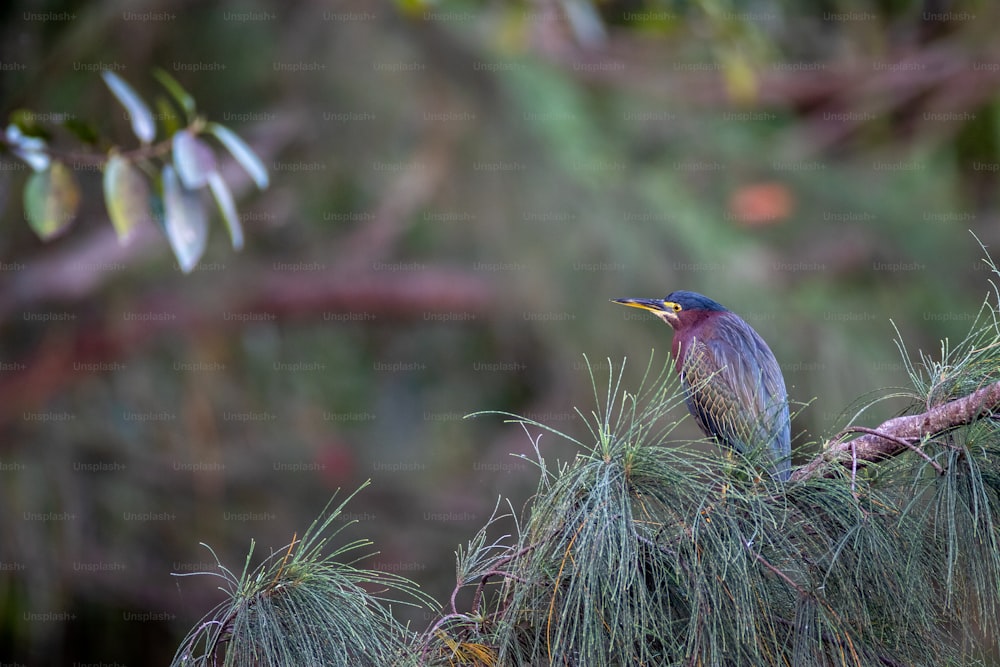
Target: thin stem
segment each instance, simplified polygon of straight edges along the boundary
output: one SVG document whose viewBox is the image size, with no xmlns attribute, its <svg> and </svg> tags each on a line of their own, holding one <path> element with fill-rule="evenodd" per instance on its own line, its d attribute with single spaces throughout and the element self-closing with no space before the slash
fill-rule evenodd
<svg viewBox="0 0 1000 667">
<path fill-rule="evenodd" d="M 778 576 L 804 596 L 811 596 L 808 592 L 795 582 L 782 571 L 771 563 L 758 552 L 753 550 L 748 547 L 748 550 L 754 555 L 755 559 L 772 572 Z"/>
<path fill-rule="evenodd" d="M 104 165 L 108 160 L 108 153 L 87 153 L 68 151 L 62 151 L 46 147 L 44 151 L 52 157 L 67 162 L 71 162 L 82 165 Z M 172 142 L 169 138 L 158 143 L 146 145 L 124 151 L 119 151 L 120 156 L 127 159 L 131 162 L 162 156 L 170 153 L 172 146 Z"/>
<path fill-rule="evenodd" d="M 467 616 L 462 614 L 453 613 L 445 615 L 440 618 L 427 630 L 426 635 L 427 639 L 421 648 L 421 657 L 426 659 L 426 654 L 430 647 L 431 640 L 436 633 L 441 632 L 440 628 L 448 621 L 455 619 L 463 620 L 467 619 Z"/>
<path fill-rule="evenodd" d="M 297 533 L 293 533 L 293 538 L 277 571 L 272 581 L 272 586 L 274 586 L 278 583 L 294 547 L 297 543 Z"/>
<path fill-rule="evenodd" d="M 493 568 L 482 576 L 474 595 L 472 606 L 472 611 L 478 615 L 483 591 L 488 579 L 492 576 L 500 575 L 524 583 L 523 579 L 499 569 L 501 567 L 516 559 L 528 554 L 538 546 L 537 544 L 531 544 L 510 555 L 498 559 Z M 454 591 L 452 597 L 453 611 L 454 609 Z"/>
<path fill-rule="evenodd" d="M 46 145 L 38 151 L 46 154 L 53 158 L 66 162 L 71 162 L 78 165 L 104 165 L 108 160 L 107 152 L 83 152 L 59 150 Z M 120 150 L 118 154 L 132 162 L 163 156 L 170 153 L 172 147 L 172 139 L 168 138 L 160 142 L 141 146 L 128 150 Z M 0 137 L 0 144 L 11 150 L 18 148 L 17 144 L 8 140 L 4 137 Z M 183 129 L 194 129 L 194 123 Z"/>
</svg>

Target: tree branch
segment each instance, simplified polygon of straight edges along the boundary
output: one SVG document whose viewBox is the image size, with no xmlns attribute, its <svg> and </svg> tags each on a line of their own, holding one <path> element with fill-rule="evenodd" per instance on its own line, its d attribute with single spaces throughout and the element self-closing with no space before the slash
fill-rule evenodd
<svg viewBox="0 0 1000 667">
<path fill-rule="evenodd" d="M 987 415 L 1000 406 L 1000 382 L 994 382 L 964 397 L 947 402 L 920 414 L 903 416 L 888 420 L 875 429 L 866 431 L 863 435 L 848 442 L 836 437 L 828 443 L 823 452 L 812 461 L 794 472 L 791 477 L 792 481 L 806 479 L 820 472 L 829 463 L 849 464 L 854 454 L 859 464 L 872 463 L 888 459 L 910 449 L 907 440 L 919 440 L 955 427 L 971 423 Z M 852 427 L 844 431 L 857 431 L 862 429 Z"/>
<path fill-rule="evenodd" d="M 288 274 L 280 272 L 258 273 L 232 270 L 232 277 L 213 290 L 203 287 L 203 304 L 199 307 L 183 296 L 148 293 L 134 303 L 164 316 L 157 319 L 128 320 L 125 315 L 135 306 L 127 306 L 120 314 L 109 310 L 106 319 L 98 324 L 80 317 L 49 333 L 29 352 L 15 361 L 22 370 L 0 375 L 0 426 L 19 418 L 23 411 L 45 403 L 54 394 L 83 377 L 79 369 L 104 362 L 125 362 L 144 346 L 162 337 L 183 335 L 191 339 L 245 326 L 244 315 L 257 315 L 275 322 L 302 320 L 316 322 L 321 316 L 344 315 L 342 320 L 333 317 L 330 321 L 391 322 L 420 322 L 434 319 L 434 314 L 451 315 L 458 313 L 473 323 L 487 316 L 487 305 L 496 303 L 493 284 L 470 272 L 427 268 L 413 271 L 352 273 L 335 270 Z M 253 284 L 255 290 L 249 294 L 244 286 Z"/>
<path fill-rule="evenodd" d="M 855 433 L 864 434 L 874 436 L 880 439 L 888 440 L 913 451 L 927 461 L 940 474 L 944 473 L 943 468 L 920 448 L 904 439 L 888 433 L 874 429 L 857 426 L 847 427 L 835 440 L 839 440 L 844 435 Z M 851 442 L 852 447 L 856 447 L 856 440 Z"/>
</svg>

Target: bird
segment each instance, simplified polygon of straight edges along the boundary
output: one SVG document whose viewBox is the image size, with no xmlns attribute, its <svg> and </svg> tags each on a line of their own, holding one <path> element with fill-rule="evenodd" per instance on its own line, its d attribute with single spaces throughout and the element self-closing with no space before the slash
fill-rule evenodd
<svg viewBox="0 0 1000 667">
<path fill-rule="evenodd" d="M 759 334 L 742 318 L 719 303 L 699 293 L 679 290 L 661 299 L 629 298 L 611 299 L 616 303 L 649 311 L 671 326 L 674 332 L 671 350 L 676 372 L 680 375 L 687 408 L 704 434 L 744 455 L 766 446 L 771 477 L 783 481 L 789 478 L 791 463 L 789 406 L 783 375 L 774 354 Z"/>
</svg>

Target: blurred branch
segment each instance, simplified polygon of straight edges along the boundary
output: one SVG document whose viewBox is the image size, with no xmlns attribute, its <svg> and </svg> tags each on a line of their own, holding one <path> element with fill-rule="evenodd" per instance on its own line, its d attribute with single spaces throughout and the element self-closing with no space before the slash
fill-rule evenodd
<svg viewBox="0 0 1000 667">
<path fill-rule="evenodd" d="M 0 424 L 15 419 L 25 407 L 41 403 L 67 385 L 79 380 L 83 371 L 102 363 L 120 362 L 157 338 L 171 333 L 182 332 L 194 337 L 204 332 L 246 326 L 248 318 L 258 318 L 269 323 L 328 313 L 355 314 L 359 321 L 399 320 L 417 320 L 429 313 L 459 312 L 485 315 L 487 304 L 496 303 L 492 288 L 485 280 L 464 272 L 423 268 L 417 271 L 358 274 L 345 272 L 318 272 L 314 275 L 272 273 L 267 275 L 244 275 L 225 282 L 229 289 L 217 297 L 230 318 L 191 304 L 184 294 L 171 294 L 163 298 L 148 296 L 143 300 L 150 310 L 170 314 L 169 318 L 109 323 L 102 326 L 90 322 L 69 333 L 53 333 L 39 344 L 30 358 L 19 360 L 23 370 L 0 377 Z M 245 287 L 254 284 L 254 293 L 248 297 Z"/>
<path fill-rule="evenodd" d="M 994 97 L 1000 87 L 1000 71 L 995 67 L 972 67 L 977 63 L 994 63 L 1000 60 L 1000 52 L 972 49 L 959 38 L 941 39 L 923 48 L 842 60 L 775 63 L 750 63 L 756 68 L 753 110 L 788 110 L 805 121 L 790 139 L 788 147 L 818 155 L 853 136 L 860 128 L 874 121 L 883 121 L 899 115 L 907 119 L 919 119 L 923 113 L 959 112 L 980 107 Z M 580 49 L 567 39 L 553 40 L 550 34 L 533 40 L 534 55 L 560 66 L 567 76 L 619 90 L 632 90 L 654 99 L 682 100 L 689 106 L 722 110 L 740 106 L 727 87 L 726 73 L 718 63 L 685 61 L 645 38 L 623 31 L 615 31 L 604 49 Z M 932 136 L 955 132 L 963 123 L 922 123 L 920 132 Z M 672 69 L 663 66 L 664 61 L 674 61 Z"/>
<path fill-rule="evenodd" d="M 971 52 L 960 42 L 939 41 L 920 50 L 900 51 L 870 58 L 839 62 L 789 62 L 757 71 L 756 107 L 781 107 L 807 109 L 835 98 L 866 96 L 893 103 L 908 104 L 919 94 L 944 84 L 957 85 L 984 98 L 1000 84 L 1000 72 L 993 68 L 970 68 L 970 62 L 997 62 L 996 51 Z M 557 64 L 573 77 L 618 88 L 636 89 L 654 98 L 668 97 L 701 106 L 730 107 L 732 102 L 721 67 L 702 67 L 711 63 L 676 60 L 672 69 L 663 68 L 663 58 L 673 54 L 656 53 L 652 42 L 629 34 L 613 33 L 607 49 L 596 50 L 543 48 L 535 43 L 535 54 Z M 685 67 L 686 63 L 700 67 Z"/>
<path fill-rule="evenodd" d="M 406 230 L 415 218 L 414 213 L 429 202 L 452 169 L 450 157 L 454 152 L 453 148 L 458 136 L 454 123 L 438 123 L 435 131 L 427 131 L 407 166 L 389 188 L 379 203 L 373 220 L 362 227 L 338 249 L 338 266 L 347 269 L 361 270 L 372 262 L 390 255 L 393 244 Z"/>
<path fill-rule="evenodd" d="M 872 431 L 852 440 L 835 439 L 828 443 L 824 451 L 811 462 L 793 472 L 792 480 L 806 479 L 821 472 L 829 462 L 851 465 L 853 459 L 861 463 L 874 463 L 900 454 L 911 449 L 905 441 L 918 442 L 922 439 L 956 427 L 969 424 L 981 418 L 989 416 L 1000 406 L 1000 382 L 995 382 L 964 397 L 950 401 L 920 414 L 902 416 L 888 420 Z"/>
</svg>

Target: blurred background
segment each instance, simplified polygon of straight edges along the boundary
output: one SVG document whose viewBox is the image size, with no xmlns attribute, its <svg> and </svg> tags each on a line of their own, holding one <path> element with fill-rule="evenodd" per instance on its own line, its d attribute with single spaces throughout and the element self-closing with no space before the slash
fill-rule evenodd
<svg viewBox="0 0 1000 667">
<path fill-rule="evenodd" d="M 486 522 L 500 495 L 520 509 L 537 485 L 537 469 L 513 455 L 533 452 L 528 435 L 499 416 L 462 417 L 482 409 L 518 413 L 580 437 L 586 431 L 572 410 L 595 404 L 584 353 L 601 381 L 627 357 L 625 386 L 636 387 L 652 350 L 665 363 L 671 332 L 653 317 L 608 303 L 614 296 L 658 297 L 678 288 L 704 292 L 741 314 L 770 342 L 801 411 L 793 422 L 799 461 L 851 420 L 857 399 L 907 383 L 895 330 L 910 350 L 940 354 L 940 339 L 961 340 L 991 287 L 983 252 L 999 240 L 996 182 L 1000 164 L 1000 62 L 995 5 L 985 2 L 821 2 L 648 0 L 201 2 L 14 2 L 0 12 L 0 110 L 31 109 L 44 120 L 89 119 L 124 145 L 134 145 L 126 118 L 97 75 L 109 67 L 151 100 L 159 89 L 150 72 L 163 67 L 194 95 L 201 113 L 238 131 L 271 170 L 271 188 L 258 193 L 236 164 L 223 166 L 237 194 L 248 247 L 236 254 L 217 220 L 202 264 L 183 276 L 162 234 L 151 226 L 121 248 L 106 217 L 98 171 L 79 164 L 83 210 L 69 234 L 43 245 L 25 223 L 21 193 L 28 171 L 16 157 L 0 155 L 0 532 L 0 657 L 24 664 L 164 664 L 185 633 L 222 598 L 213 579 L 172 577 L 214 567 L 206 542 L 230 568 L 240 570 L 252 539 L 261 557 L 301 535 L 335 492 L 373 481 L 347 508 L 343 540 L 369 538 L 375 543 L 361 565 L 409 576 L 442 602 L 454 583 L 454 550 Z M 539 444 L 548 461 L 573 456 L 573 447 L 545 434 Z M 885 400 L 856 420 L 873 427 L 904 404 Z M 417 630 L 427 627 L 435 610 L 402 611 Z M 678 435 L 699 437 L 687 420 Z"/>
</svg>

